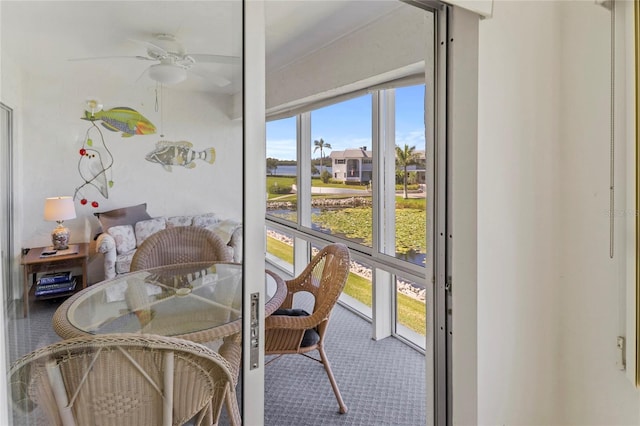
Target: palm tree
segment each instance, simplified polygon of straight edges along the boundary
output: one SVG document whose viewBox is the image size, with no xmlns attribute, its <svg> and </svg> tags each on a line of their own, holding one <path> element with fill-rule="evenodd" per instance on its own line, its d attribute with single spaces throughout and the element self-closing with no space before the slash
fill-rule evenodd
<svg viewBox="0 0 640 426">
<path fill-rule="evenodd" d="M 403 149 L 398 146 L 395 147 L 396 153 L 396 161 L 397 165 L 403 168 L 404 172 L 403 178 L 404 194 L 404 199 L 408 199 L 407 184 L 407 166 L 415 162 L 416 158 L 415 150 L 416 146 L 409 147 L 406 143 Z"/>
<path fill-rule="evenodd" d="M 332 148 L 330 144 L 329 143 L 325 143 L 323 139 L 321 137 L 320 140 L 315 140 L 314 143 L 315 148 L 314 149 L 314 154 L 318 149 L 320 150 L 321 160 L 321 172 L 323 169 L 324 149 L 330 149 Z"/>
</svg>

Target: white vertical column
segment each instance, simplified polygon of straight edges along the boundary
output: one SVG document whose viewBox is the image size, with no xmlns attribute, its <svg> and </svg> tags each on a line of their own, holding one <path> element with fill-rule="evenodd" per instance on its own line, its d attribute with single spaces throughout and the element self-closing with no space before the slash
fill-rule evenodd
<svg viewBox="0 0 640 426">
<path fill-rule="evenodd" d="M 311 112 L 305 112 L 298 116 L 297 123 L 297 138 L 299 142 L 297 153 L 297 168 L 298 172 L 297 179 L 297 201 L 298 221 L 299 225 L 311 228 L 311 203 L 312 199 L 311 182 Z M 310 244 L 304 239 L 296 237 L 294 245 L 294 275 L 297 276 L 304 270 L 310 259 Z"/>
<path fill-rule="evenodd" d="M 300 115 L 297 121 L 297 136 L 300 142 L 298 146 L 297 157 L 297 164 L 298 174 L 297 179 L 298 211 L 299 225 L 311 228 L 311 154 L 311 113 L 307 112 Z"/>
<path fill-rule="evenodd" d="M 380 151 L 382 155 L 383 177 L 384 186 L 380 188 L 379 199 L 383 201 L 384 205 L 381 211 L 381 215 L 384 219 L 381 237 L 383 240 L 380 247 L 380 251 L 395 258 L 395 251 L 396 247 L 395 242 L 396 235 L 395 220 L 396 211 L 395 206 L 395 178 L 396 166 L 395 162 L 396 156 L 395 149 L 396 145 L 395 134 L 395 89 L 388 89 L 381 92 L 382 102 L 382 106 L 380 118 L 383 127 L 381 132 Z"/>
<path fill-rule="evenodd" d="M 392 293 L 394 287 L 392 283 L 392 275 L 387 271 L 378 268 L 374 268 L 373 281 L 373 298 L 372 302 L 373 308 L 373 314 L 372 331 L 374 340 L 379 340 L 391 336 L 393 324 Z"/>
<path fill-rule="evenodd" d="M 377 196 L 373 198 L 373 248 L 382 253 L 388 253 L 391 246 L 391 255 L 395 254 L 395 125 L 394 90 L 384 90 L 374 94 L 372 98 L 373 134 L 372 146 L 374 163 L 373 172 L 374 191 Z M 372 299 L 372 336 L 375 341 L 391 336 L 393 329 L 393 290 L 392 275 L 386 271 L 374 267 Z"/>
<path fill-rule="evenodd" d="M 429 14 L 424 14 L 424 20 L 427 33 L 425 47 L 425 97 L 424 112 L 425 134 L 425 179 L 427 199 L 426 208 L 426 251 L 427 255 L 425 269 L 426 294 L 425 305 L 426 330 L 425 337 L 425 379 L 427 384 L 436 384 L 436 360 L 440 359 L 436 352 L 437 326 L 435 322 L 437 317 L 435 291 L 436 254 L 434 233 L 436 233 L 436 199 L 435 195 L 436 181 L 436 144 L 440 142 L 436 137 L 436 113 L 444 96 L 438 96 L 441 89 L 436 87 L 446 87 L 446 75 L 443 67 L 438 67 L 440 59 L 446 57 L 446 50 L 437 52 L 436 46 L 438 42 L 435 21 L 439 27 L 441 22 L 446 22 L 444 18 L 438 14 L 435 19 Z M 441 390 L 432 385 L 427 385 L 425 395 L 427 406 L 432 403 L 436 409 L 428 411 L 425 421 L 425 425 L 435 425 L 436 411 L 446 412 L 446 400 L 436 396 Z M 441 362 L 446 363 L 446 351 Z M 444 70 L 436 77 L 439 69 Z M 446 140 L 439 144 L 446 146 Z M 442 404 L 442 408 L 438 408 L 438 404 Z M 444 122 L 444 117 L 439 118 Z M 438 122 L 438 126 L 444 126 Z"/>
<path fill-rule="evenodd" d="M 452 354 L 452 424 L 477 424 L 478 407 L 477 400 L 477 240 L 477 144 L 478 90 L 478 32 L 479 18 L 477 14 L 454 7 L 449 24 L 449 50 L 447 131 L 449 148 L 450 222 L 448 240 L 452 247 L 449 272 L 452 278 Z"/>
<path fill-rule="evenodd" d="M 243 28 L 244 34 L 243 70 L 244 74 L 243 91 L 244 149 L 243 180 L 243 227 L 244 231 L 243 262 L 243 338 L 242 342 L 243 358 L 243 424 L 259 426 L 264 424 L 264 304 L 266 240 L 265 218 L 266 210 L 266 195 L 264 191 L 256 191 L 255 188 L 265 188 L 266 182 L 265 109 L 265 17 L 263 0 L 246 0 L 244 4 Z M 250 329 L 251 293 L 260 294 L 259 319 L 259 348 L 258 367 L 252 369 L 249 356 L 251 340 L 249 335 Z"/>
</svg>

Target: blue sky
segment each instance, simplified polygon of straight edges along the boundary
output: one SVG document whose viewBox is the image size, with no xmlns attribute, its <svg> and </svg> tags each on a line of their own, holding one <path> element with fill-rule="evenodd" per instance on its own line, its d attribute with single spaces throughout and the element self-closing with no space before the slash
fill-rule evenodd
<svg viewBox="0 0 640 426">
<path fill-rule="evenodd" d="M 371 151 L 371 95 L 366 95 L 348 101 L 326 107 L 313 111 L 311 116 L 312 130 L 312 141 L 322 138 L 325 142 L 330 144 L 332 148 L 324 151 L 325 157 L 332 150 L 341 150 L 365 146 Z M 417 150 L 424 149 L 424 85 L 396 89 L 396 144 L 402 146 L 406 143 L 410 146 L 416 146 Z M 296 133 L 295 117 L 267 122 L 266 133 L 267 142 L 266 146 L 267 156 L 284 160 L 295 160 L 296 140 Z M 312 147 L 312 154 L 315 159 L 321 155 L 319 151 L 314 152 Z"/>
</svg>

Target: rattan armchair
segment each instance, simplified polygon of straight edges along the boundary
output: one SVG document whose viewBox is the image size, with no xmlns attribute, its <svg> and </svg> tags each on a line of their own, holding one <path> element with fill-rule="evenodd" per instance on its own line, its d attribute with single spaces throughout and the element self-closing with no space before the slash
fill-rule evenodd
<svg viewBox="0 0 640 426">
<path fill-rule="evenodd" d="M 133 271 L 174 264 L 178 264 L 205 261 L 233 261 L 232 249 L 224 243 L 224 241 L 213 232 L 205 228 L 189 226 L 179 226 L 160 231 L 148 237 L 137 249 L 132 259 L 130 271 Z"/>
<path fill-rule="evenodd" d="M 190 420 L 197 425 L 216 425 L 227 393 L 236 398 L 229 363 L 216 352 L 202 345 L 181 339 L 160 336 L 123 333 L 83 337 L 66 340 L 38 349 L 16 361 L 10 369 L 10 380 L 14 405 L 29 412 L 36 405 L 40 406 L 51 425 L 111 425 L 116 426 L 165 425 L 181 425 Z M 226 399 L 231 424 L 239 426 L 241 418 L 236 406 L 231 406 Z"/>
<path fill-rule="evenodd" d="M 350 257 L 348 249 L 344 244 L 331 244 L 326 246 L 315 255 L 310 263 L 300 275 L 292 280 L 286 281 L 288 293 L 279 310 L 265 319 L 265 355 L 300 354 L 323 364 L 334 392 L 340 408 L 340 413 L 347 413 L 347 408 L 343 400 L 331 369 L 330 364 L 324 349 L 324 340 L 331 312 L 337 301 L 345 285 L 350 269 Z M 315 300 L 313 311 L 309 314 L 303 311 L 292 309 L 294 294 L 301 291 L 308 292 L 314 296 Z M 320 355 L 320 360 L 306 354 L 316 349 Z M 268 362 L 275 361 L 276 357 Z"/>
</svg>

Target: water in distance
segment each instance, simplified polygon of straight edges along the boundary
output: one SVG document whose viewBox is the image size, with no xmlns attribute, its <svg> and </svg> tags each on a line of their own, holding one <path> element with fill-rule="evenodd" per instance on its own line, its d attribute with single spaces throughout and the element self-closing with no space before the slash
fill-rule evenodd
<svg viewBox="0 0 640 426">
<path fill-rule="evenodd" d="M 277 176 L 297 176 L 297 165 L 280 165 L 275 169 L 274 169 L 270 175 Z M 321 172 L 320 167 L 316 166 L 317 170 L 317 173 L 314 173 L 313 176 L 319 176 Z M 324 167 L 322 170 L 326 170 L 330 173 L 332 173 L 332 167 Z"/>
</svg>

